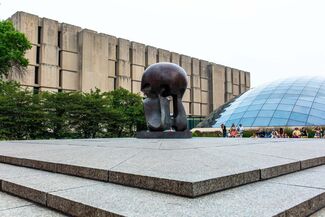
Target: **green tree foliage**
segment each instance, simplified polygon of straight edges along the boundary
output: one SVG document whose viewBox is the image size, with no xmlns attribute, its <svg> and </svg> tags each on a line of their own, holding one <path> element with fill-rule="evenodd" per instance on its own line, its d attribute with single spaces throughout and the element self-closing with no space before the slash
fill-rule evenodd
<svg viewBox="0 0 325 217">
<path fill-rule="evenodd" d="M 28 64 L 28 60 L 24 57 L 27 50 L 31 49 L 31 45 L 24 34 L 17 31 L 14 27 L 11 21 L 0 21 L 0 77 L 4 75 L 7 76 L 9 72 L 13 69 L 17 70 L 21 72 L 26 68 Z"/>
<path fill-rule="evenodd" d="M 133 94 L 124 89 L 120 89 L 106 93 L 101 93 L 98 89 L 89 93 L 73 92 L 63 92 L 55 93 L 45 92 L 38 94 L 33 94 L 26 90 L 22 90 L 17 83 L 10 81 L 0 81 L 0 139 L 18 139 L 83 138 L 114 137 L 120 137 L 133 136 L 136 131 L 143 128 L 145 124 L 142 99 L 139 95 Z"/>
</svg>

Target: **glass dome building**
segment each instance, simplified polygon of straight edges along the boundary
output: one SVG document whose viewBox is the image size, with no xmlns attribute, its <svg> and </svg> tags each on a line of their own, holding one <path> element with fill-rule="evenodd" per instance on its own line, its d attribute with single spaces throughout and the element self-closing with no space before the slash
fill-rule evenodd
<svg viewBox="0 0 325 217">
<path fill-rule="evenodd" d="M 266 84 L 250 90 L 232 100 L 220 107 L 209 115 L 204 121 L 200 123 L 197 127 L 220 127 L 221 123 L 229 127 L 233 124 L 237 125 L 241 124 L 245 127 L 268 127 L 301 126 L 325 126 L 325 77 L 299 77 L 297 78 L 291 78 L 277 81 Z"/>
</svg>

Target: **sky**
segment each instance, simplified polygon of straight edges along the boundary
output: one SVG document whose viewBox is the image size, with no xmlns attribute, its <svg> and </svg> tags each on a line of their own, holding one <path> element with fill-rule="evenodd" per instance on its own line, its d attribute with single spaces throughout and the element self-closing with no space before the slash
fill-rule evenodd
<svg viewBox="0 0 325 217">
<path fill-rule="evenodd" d="M 325 1 L 321 0 L 93 0 L 89 1 L 77 0 L 0 0 L 0 20 L 8 18 L 17 11 L 23 11 L 89 29 L 172 51 L 250 72 L 252 87 L 277 79 L 307 75 L 325 75 Z"/>
</svg>

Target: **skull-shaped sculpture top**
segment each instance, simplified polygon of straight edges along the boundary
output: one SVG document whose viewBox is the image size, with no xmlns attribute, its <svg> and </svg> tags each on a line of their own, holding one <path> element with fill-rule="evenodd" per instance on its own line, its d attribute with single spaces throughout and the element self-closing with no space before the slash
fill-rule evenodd
<svg viewBox="0 0 325 217">
<path fill-rule="evenodd" d="M 152 131 L 160 131 L 169 130 L 172 128 L 177 131 L 183 131 L 187 129 L 187 119 L 184 107 L 182 103 L 182 98 L 187 87 L 187 76 L 185 70 L 181 67 L 172 63 L 157 63 L 148 67 L 144 72 L 141 83 L 141 90 L 147 97 L 144 101 L 145 116 L 149 130 Z M 171 120 L 170 113 L 169 101 L 167 97 L 172 97 L 173 105 L 173 120 Z"/>
</svg>

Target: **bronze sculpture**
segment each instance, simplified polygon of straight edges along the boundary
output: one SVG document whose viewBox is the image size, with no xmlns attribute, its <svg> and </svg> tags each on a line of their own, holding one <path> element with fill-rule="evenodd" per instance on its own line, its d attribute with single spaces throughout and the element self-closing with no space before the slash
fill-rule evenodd
<svg viewBox="0 0 325 217">
<path fill-rule="evenodd" d="M 185 131 L 187 128 L 187 119 L 185 110 L 182 102 L 182 98 L 187 87 L 187 76 L 184 69 L 176 64 L 162 62 L 164 63 L 157 63 L 150 66 L 144 72 L 141 83 L 141 90 L 147 97 L 144 101 L 145 119 L 146 117 L 147 124 L 149 131 L 164 131 L 172 129 L 176 131 Z M 173 109 L 173 119 L 171 119 L 169 101 L 168 97 L 172 97 Z"/>
</svg>

